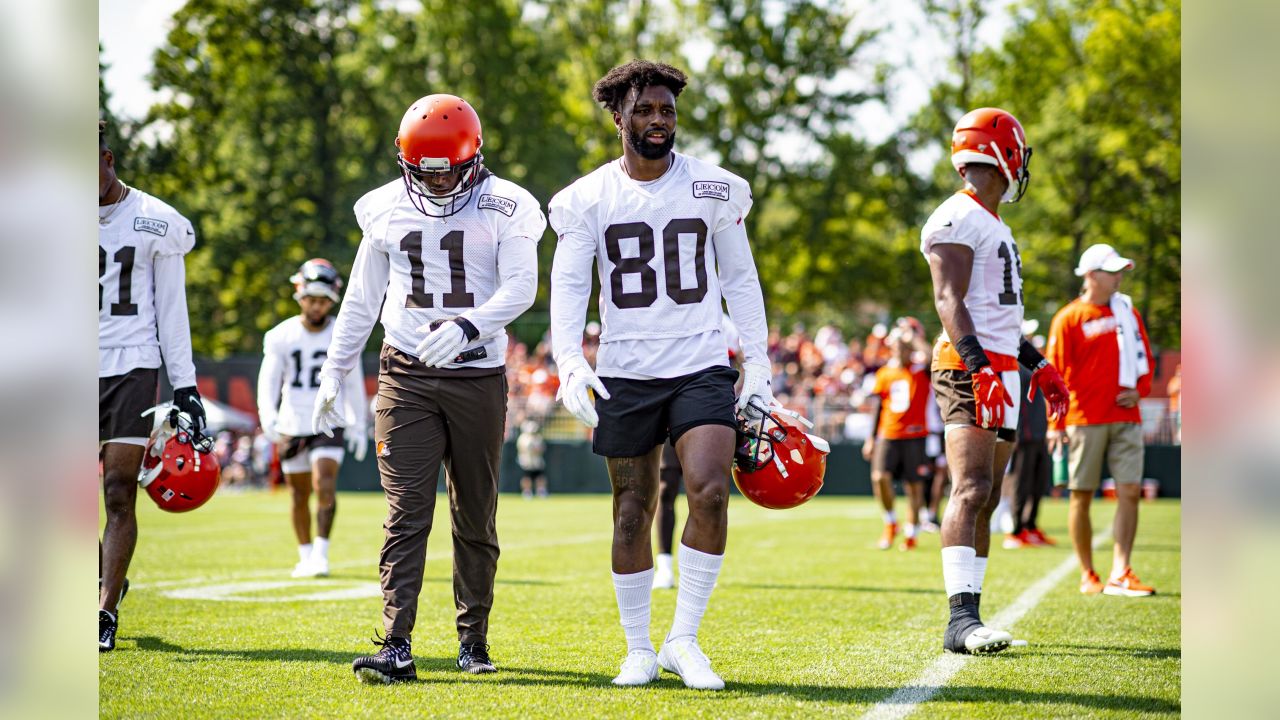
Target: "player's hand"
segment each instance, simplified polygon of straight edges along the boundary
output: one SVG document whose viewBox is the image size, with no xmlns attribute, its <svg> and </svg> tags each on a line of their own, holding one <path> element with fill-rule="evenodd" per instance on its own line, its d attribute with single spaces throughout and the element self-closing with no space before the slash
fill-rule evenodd
<svg viewBox="0 0 1280 720">
<path fill-rule="evenodd" d="M 276 418 L 272 417 L 262 417 L 260 421 L 262 433 L 267 440 L 273 444 L 280 444 L 284 438 L 276 431 L 275 426 Z"/>
<path fill-rule="evenodd" d="M 351 453 L 356 462 L 363 462 L 367 456 L 368 442 L 368 431 L 366 426 L 357 426 L 352 428 L 348 428 L 345 440 L 347 451 Z"/>
<path fill-rule="evenodd" d="M 1045 362 L 1032 373 L 1027 396 L 1029 402 L 1033 400 L 1035 392 L 1038 388 L 1045 397 L 1049 418 L 1056 419 L 1065 416 L 1067 412 L 1069 403 L 1069 390 L 1061 375 L 1052 364 Z"/>
<path fill-rule="evenodd" d="M 329 437 L 333 437 L 333 429 L 344 424 L 344 419 L 336 407 L 338 397 L 341 387 L 341 381 L 327 376 L 321 378 L 313 412 L 313 429 L 316 434 L 322 433 Z"/>
<path fill-rule="evenodd" d="M 1129 388 L 1125 388 L 1118 393 L 1116 397 L 1116 404 L 1121 407 L 1126 408 L 1132 408 L 1137 406 L 1140 398 L 1140 395 L 1136 389 Z"/>
<path fill-rule="evenodd" d="M 1049 430 L 1046 434 L 1046 442 L 1047 448 L 1051 455 L 1055 453 L 1060 449 L 1064 449 L 1067 444 L 1067 438 L 1064 432 L 1056 430 Z"/>
<path fill-rule="evenodd" d="M 417 328 L 418 332 L 428 332 L 427 337 L 415 348 L 420 361 L 428 367 L 441 367 L 452 362 L 458 355 L 468 342 L 465 331 L 457 322 L 447 321 L 438 326 L 435 330 L 430 330 L 430 322 Z"/>
<path fill-rule="evenodd" d="M 1005 406 L 1012 407 L 1013 402 L 999 375 L 988 364 L 972 374 L 978 423 L 981 428 L 998 429 L 1004 425 Z"/>
<path fill-rule="evenodd" d="M 754 405 L 758 405 L 767 408 L 778 405 L 770 389 L 771 370 L 769 365 L 752 363 L 743 365 L 743 383 L 736 402 L 736 411 L 750 419 L 759 418 L 760 412 Z M 756 399 L 755 404 L 751 403 L 752 398 Z"/>
<path fill-rule="evenodd" d="M 175 410 L 170 412 L 183 412 L 189 416 L 194 430 L 197 435 L 201 435 L 207 424 L 206 414 L 199 394 L 195 386 L 174 389 L 173 405 Z"/>
<path fill-rule="evenodd" d="M 865 441 L 861 449 L 862 457 L 866 460 L 870 460 L 874 453 L 875 442 L 874 437 L 868 437 Z"/>
<path fill-rule="evenodd" d="M 598 397 L 609 400 L 609 394 L 603 383 L 586 362 L 585 358 L 577 358 L 559 366 L 560 386 L 556 397 L 572 415 L 589 428 L 595 428 L 598 424 L 598 417 L 589 390 L 593 390 Z"/>
</svg>

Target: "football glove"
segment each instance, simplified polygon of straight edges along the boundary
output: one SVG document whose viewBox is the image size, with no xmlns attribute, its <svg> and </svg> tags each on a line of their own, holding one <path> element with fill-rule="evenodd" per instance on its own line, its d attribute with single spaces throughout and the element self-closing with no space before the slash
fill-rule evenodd
<svg viewBox="0 0 1280 720">
<path fill-rule="evenodd" d="M 348 428 L 345 440 L 347 451 L 351 453 L 356 462 L 363 462 L 367 454 L 368 444 L 368 431 L 366 426 L 357 426 L 353 428 Z"/>
<path fill-rule="evenodd" d="M 175 389 L 173 403 L 174 409 L 170 411 L 176 425 L 176 416 L 179 411 L 185 413 L 190 417 L 193 428 L 197 436 L 202 434 L 207 423 L 207 419 L 201 398 L 195 386 Z"/>
<path fill-rule="evenodd" d="M 279 444 L 282 440 L 282 436 L 275 430 L 276 417 L 265 415 L 260 416 L 260 424 L 263 436 L 273 444 Z"/>
<path fill-rule="evenodd" d="M 736 404 L 736 411 L 750 419 L 758 419 L 761 413 L 754 405 L 769 408 L 778 405 L 770 388 L 771 370 L 768 365 L 760 364 L 743 364 L 743 382 Z M 756 397 L 756 402 L 752 404 L 751 399 Z"/>
<path fill-rule="evenodd" d="M 428 367 L 441 367 L 452 362 L 469 341 L 462 326 L 458 322 L 449 321 L 441 324 L 435 329 L 431 331 L 431 324 L 426 324 L 417 328 L 417 332 L 429 332 L 416 349 L 420 361 Z"/>
<path fill-rule="evenodd" d="M 975 409 L 980 427 L 998 429 L 1004 425 L 1005 405 L 1012 407 L 1013 403 L 1011 398 L 999 376 L 989 364 L 972 373 L 975 398 Z"/>
<path fill-rule="evenodd" d="M 337 400 L 341 387 L 341 381 L 326 376 L 321 378 L 313 412 L 313 429 L 316 434 L 322 433 L 329 437 L 333 437 L 333 429 L 344 425 L 345 421 L 341 414 L 336 407 Z"/>
<path fill-rule="evenodd" d="M 609 394 L 603 383 L 586 362 L 584 357 L 580 356 L 567 360 L 559 366 L 560 386 L 556 397 L 572 415 L 589 428 L 595 428 L 598 424 L 598 418 L 589 390 L 593 390 L 598 397 L 609 399 Z"/>
<path fill-rule="evenodd" d="M 1037 388 L 1041 391 L 1045 398 L 1050 419 L 1056 419 L 1062 417 L 1067 413 L 1069 402 L 1069 390 L 1063 378 L 1054 366 L 1046 360 L 1033 372 L 1028 389 L 1028 401 L 1032 401 Z"/>
</svg>

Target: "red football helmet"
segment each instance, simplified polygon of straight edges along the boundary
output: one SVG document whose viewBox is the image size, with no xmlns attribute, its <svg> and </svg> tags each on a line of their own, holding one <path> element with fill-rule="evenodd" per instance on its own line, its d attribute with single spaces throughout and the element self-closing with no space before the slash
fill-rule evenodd
<svg viewBox="0 0 1280 720">
<path fill-rule="evenodd" d="M 1020 123 L 1012 114 L 997 108 L 980 108 L 965 114 L 958 122 L 953 133 L 951 148 L 951 160 L 957 172 L 966 164 L 975 163 L 995 165 L 1010 183 L 1003 197 L 1004 202 L 1017 202 L 1024 194 L 1030 178 L 1028 167 L 1033 149 L 1027 145 L 1024 131 Z"/>
<path fill-rule="evenodd" d="M 732 470 L 735 483 L 744 496 L 760 506 L 772 509 L 785 509 L 798 506 L 816 495 L 822 487 L 830 445 L 823 439 L 804 431 L 813 425 L 797 413 L 779 408 L 765 408 L 753 403 L 751 407 L 761 415 L 754 419 L 740 418 L 739 439 Z"/>
<path fill-rule="evenodd" d="M 158 419 L 157 427 L 147 445 L 139 475 L 139 483 L 160 509 L 170 512 L 186 512 L 198 508 L 210 499 L 218 487 L 220 480 L 220 465 L 212 452 L 213 439 L 196 431 L 186 413 L 170 413 L 164 405 L 147 412 L 156 412 Z"/>
<path fill-rule="evenodd" d="M 411 202 L 424 214 L 439 217 L 455 214 L 465 206 L 475 185 L 482 179 L 482 137 L 480 120 L 471 105 L 461 98 L 446 94 L 434 94 L 418 99 L 406 112 L 400 124 L 396 145 L 399 151 L 398 160 Z M 448 185 L 455 178 L 457 184 Z"/>
</svg>

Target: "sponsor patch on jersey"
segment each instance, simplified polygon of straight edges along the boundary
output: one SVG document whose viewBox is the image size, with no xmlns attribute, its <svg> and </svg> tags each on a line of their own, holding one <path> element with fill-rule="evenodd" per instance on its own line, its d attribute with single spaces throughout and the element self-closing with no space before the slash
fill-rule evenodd
<svg viewBox="0 0 1280 720">
<path fill-rule="evenodd" d="M 694 181 L 692 185 L 692 191 L 693 197 L 698 198 L 710 197 L 724 201 L 728 201 L 730 189 L 728 183 L 715 181 Z"/>
<path fill-rule="evenodd" d="M 501 212 L 509 217 L 513 216 L 515 210 L 517 206 L 516 201 L 504 197 L 488 194 L 482 194 L 479 199 L 478 206 L 479 209 L 492 209 Z"/>
<path fill-rule="evenodd" d="M 134 221 L 134 230 L 148 232 L 162 237 L 167 235 L 168 223 L 165 221 L 142 217 L 137 217 Z"/>
</svg>

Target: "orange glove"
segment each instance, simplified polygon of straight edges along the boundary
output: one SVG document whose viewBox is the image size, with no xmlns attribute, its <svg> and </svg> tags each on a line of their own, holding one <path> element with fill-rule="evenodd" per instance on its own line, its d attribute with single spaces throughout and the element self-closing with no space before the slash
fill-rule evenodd
<svg viewBox="0 0 1280 720">
<path fill-rule="evenodd" d="M 1012 407 L 1013 401 L 999 376 L 989 364 L 972 373 L 977 419 L 980 427 L 998 429 L 1003 426 L 1006 405 Z"/>
<path fill-rule="evenodd" d="M 1028 401 L 1032 400 L 1037 389 L 1041 391 L 1046 400 L 1049 418 L 1054 419 L 1064 417 L 1067 412 L 1069 403 L 1069 390 L 1063 378 L 1053 365 L 1045 361 L 1033 372 L 1028 391 Z"/>
</svg>

